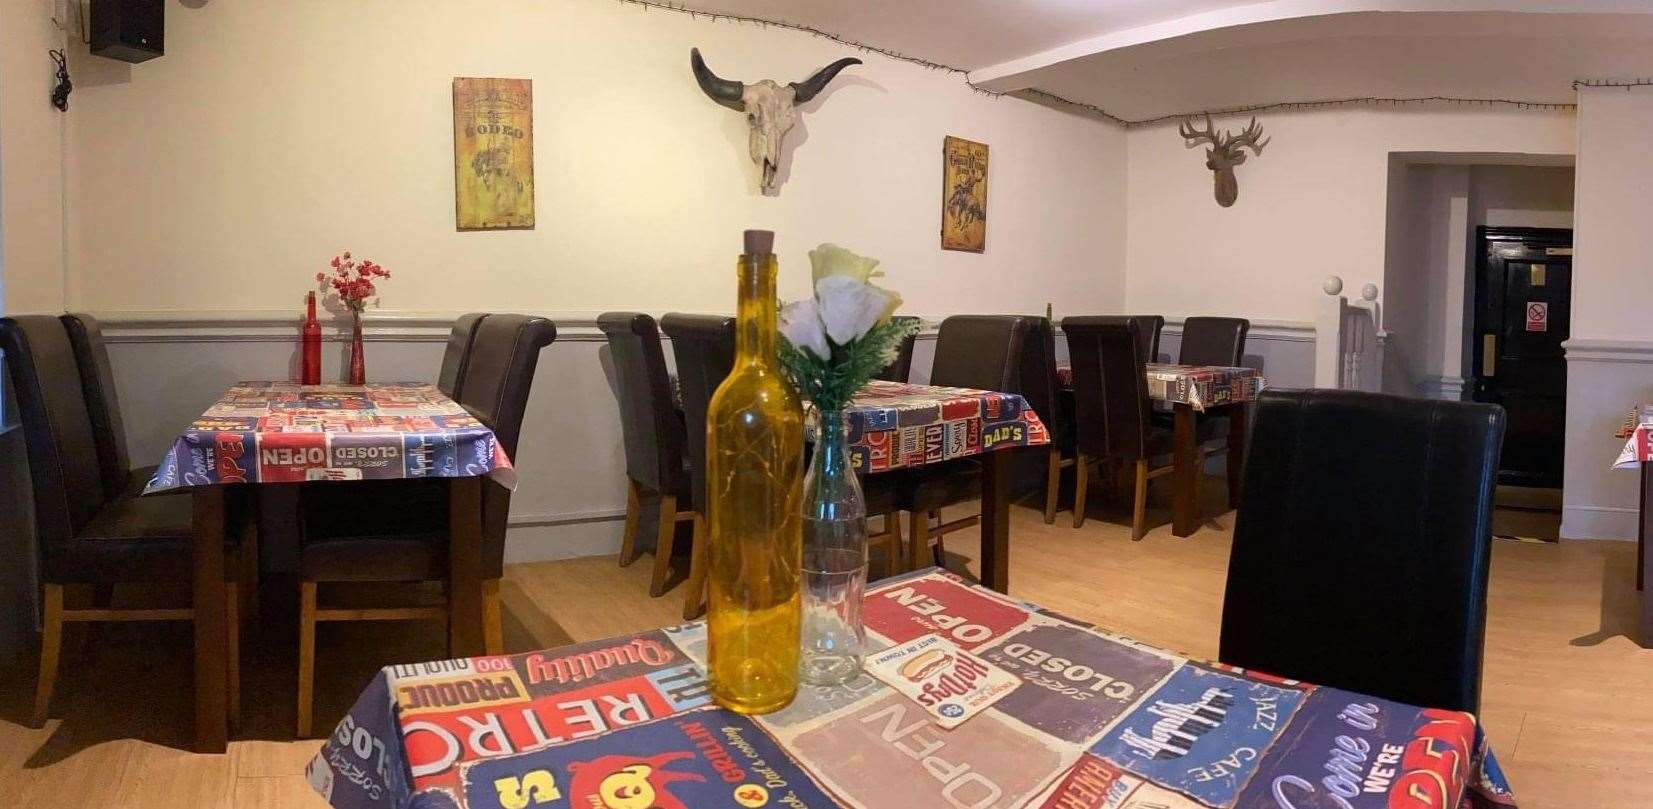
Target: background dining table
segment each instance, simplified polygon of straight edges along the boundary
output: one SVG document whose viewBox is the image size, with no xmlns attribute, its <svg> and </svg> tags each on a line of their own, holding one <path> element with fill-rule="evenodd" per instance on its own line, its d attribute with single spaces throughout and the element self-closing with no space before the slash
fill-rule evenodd
<svg viewBox="0 0 1653 809">
<path fill-rule="evenodd" d="M 187 489 L 194 498 L 193 596 L 195 637 L 196 747 L 202 752 L 222 752 L 227 744 L 228 688 L 228 632 L 225 597 L 225 493 L 226 487 L 408 478 L 450 478 L 449 651 L 456 656 L 482 652 L 481 476 L 490 475 L 509 488 L 516 488 L 515 470 L 490 429 L 429 383 L 303 386 L 285 382 L 242 382 L 231 387 L 174 441 L 145 490 L 146 496 Z"/>
<path fill-rule="evenodd" d="M 1646 594 L 1645 585 L 1647 580 L 1653 577 L 1653 561 L 1647 552 L 1648 537 L 1653 531 L 1653 513 L 1649 509 L 1649 500 L 1653 493 L 1653 466 L 1648 463 L 1653 457 L 1653 405 L 1643 404 L 1633 409 L 1615 436 L 1626 441 L 1612 467 L 1616 469 L 1639 468 L 1640 482 L 1638 504 L 1637 537 L 1636 590 L 1642 591 L 1638 643 L 1644 648 L 1653 648 L 1653 599 Z"/>
<path fill-rule="evenodd" d="M 803 688 L 790 706 L 768 716 L 746 717 L 713 706 L 705 676 L 706 627 L 696 623 L 537 652 L 396 665 L 381 669 L 306 769 L 311 786 L 337 809 L 592 807 L 890 807 L 989 806 L 1091 809 L 1205 809 L 1209 807 L 1307 806 L 1489 808 L 1516 805 L 1473 714 L 1410 705 L 1186 658 L 970 584 L 954 574 L 932 568 L 881 582 L 867 593 L 863 611 L 874 650 L 937 634 L 1012 679 L 1013 690 L 948 730 L 916 702 L 866 673 L 842 686 Z"/>
<path fill-rule="evenodd" d="M 1238 503 L 1239 470 L 1243 467 L 1249 406 L 1266 386 L 1266 380 L 1259 370 L 1247 367 L 1206 366 L 1148 363 L 1145 368 L 1150 400 L 1168 404 L 1173 412 L 1173 535 L 1180 537 L 1191 536 L 1199 522 L 1197 487 L 1200 459 L 1196 438 L 1196 414 L 1219 408 L 1229 411 L 1228 462 L 1229 503 Z M 1073 377 L 1071 366 L 1064 363 L 1057 366 L 1058 381 L 1071 392 Z"/>
<path fill-rule="evenodd" d="M 1043 421 L 1022 396 L 1013 393 L 873 380 L 856 393 L 846 410 L 848 452 L 858 473 L 876 474 L 976 456 L 980 462 L 981 512 L 980 580 L 983 585 L 1001 592 L 1009 592 L 1009 495 L 1013 474 L 1012 454 L 1005 450 L 1049 444 L 1049 436 Z M 810 430 L 813 435 L 815 412 L 811 409 Z"/>
</svg>

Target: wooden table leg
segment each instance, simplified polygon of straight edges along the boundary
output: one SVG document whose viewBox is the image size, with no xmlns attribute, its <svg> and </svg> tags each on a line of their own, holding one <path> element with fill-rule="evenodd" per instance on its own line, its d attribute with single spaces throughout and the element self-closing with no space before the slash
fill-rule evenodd
<svg viewBox="0 0 1653 809">
<path fill-rule="evenodd" d="M 1225 464 L 1228 490 L 1228 509 L 1237 509 L 1240 501 L 1242 475 L 1245 457 L 1248 422 L 1248 403 L 1241 402 L 1230 405 L 1230 424 L 1227 443 L 1228 452 Z"/>
<path fill-rule="evenodd" d="M 987 451 L 981 457 L 980 565 L 981 581 L 984 586 L 1002 593 L 1009 592 L 1009 491 L 1013 475 L 1012 450 Z"/>
<path fill-rule="evenodd" d="M 199 486 L 193 492 L 193 620 L 195 667 L 194 675 L 196 732 L 195 750 L 202 753 L 224 753 L 227 745 L 228 671 L 228 628 L 225 580 L 225 492 L 223 486 Z"/>
<path fill-rule="evenodd" d="M 1644 462 L 1640 466 L 1641 487 L 1639 492 L 1636 576 L 1636 589 L 1643 592 L 1645 582 L 1646 544 L 1649 525 L 1649 514 L 1648 509 L 1649 489 L 1653 487 L 1653 476 L 1650 472 L 1648 463 Z"/>
<path fill-rule="evenodd" d="M 1172 474 L 1173 486 L 1173 534 L 1178 537 L 1189 537 L 1196 529 L 1198 521 L 1197 504 L 1199 470 L 1199 454 L 1195 439 L 1195 412 L 1191 404 L 1175 403 L 1174 408 L 1175 416 L 1173 442 L 1174 469 Z"/>
<path fill-rule="evenodd" d="M 1644 588 L 1649 577 L 1653 577 L 1653 556 L 1645 552 L 1648 535 L 1653 528 L 1653 515 L 1648 508 L 1650 496 L 1653 492 L 1653 475 L 1649 471 L 1649 462 L 1643 462 L 1641 469 L 1642 483 L 1640 499 L 1638 535 L 1637 588 L 1642 590 L 1639 645 L 1645 648 L 1653 648 L 1653 597 Z"/>
<path fill-rule="evenodd" d="M 448 605 L 449 654 L 456 658 L 484 655 L 482 571 L 481 561 L 482 529 L 482 477 L 471 476 L 451 479 L 449 483 L 450 493 L 450 515 Z"/>
</svg>

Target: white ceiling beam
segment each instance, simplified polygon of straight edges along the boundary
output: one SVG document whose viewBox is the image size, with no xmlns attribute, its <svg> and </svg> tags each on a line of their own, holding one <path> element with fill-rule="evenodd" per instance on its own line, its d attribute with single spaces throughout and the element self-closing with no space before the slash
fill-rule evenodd
<svg viewBox="0 0 1653 809">
<path fill-rule="evenodd" d="M 1310 17 L 1367 12 L 1437 12 L 1612 13 L 1648 12 L 1648 4 L 1637 0 L 1413 0 L 1268 0 L 1259 3 L 1222 9 L 1100 35 L 968 72 L 969 83 L 982 89 L 997 92 L 1013 92 L 1036 87 L 1038 72 L 1048 67 L 1117 50 L 1213 30 Z"/>
</svg>

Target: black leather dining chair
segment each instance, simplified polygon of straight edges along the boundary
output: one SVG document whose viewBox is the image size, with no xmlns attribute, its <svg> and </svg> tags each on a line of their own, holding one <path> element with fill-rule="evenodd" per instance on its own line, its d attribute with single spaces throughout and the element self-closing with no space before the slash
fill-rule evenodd
<svg viewBox="0 0 1653 809">
<path fill-rule="evenodd" d="M 916 330 L 904 337 L 899 347 L 896 359 L 874 376 L 875 379 L 894 382 L 904 383 L 909 381 L 911 364 L 916 340 Z M 891 321 L 903 322 L 915 328 L 920 322 L 920 318 L 909 316 L 894 316 Z"/>
<path fill-rule="evenodd" d="M 1145 363 L 1157 363 L 1161 335 L 1165 321 L 1165 317 L 1158 315 L 1133 315 L 1127 317 L 1137 325 L 1139 341 L 1139 351 Z"/>
<path fill-rule="evenodd" d="M 487 315 L 473 312 L 462 315 L 456 320 L 451 330 L 445 349 L 437 380 L 437 387 L 444 395 L 453 398 L 460 387 L 469 358 L 471 346 L 478 326 Z"/>
<path fill-rule="evenodd" d="M 1489 570 L 1491 505 L 1506 418 L 1496 405 L 1405 398 L 1350 391 L 1265 391 L 1257 402 L 1252 441 L 1234 533 L 1221 628 L 1220 658 L 1223 663 L 1423 706 L 1478 712 Z"/>
<path fill-rule="evenodd" d="M 929 384 L 933 385 L 1021 393 L 1021 371 L 1028 359 L 1026 344 L 1041 318 L 1017 315 L 958 315 L 945 318 L 939 327 Z M 912 469 L 897 504 L 909 514 L 909 564 L 915 564 L 934 538 L 936 563 L 940 565 L 944 559 L 944 535 L 979 524 L 979 514 L 942 523 L 940 509 L 978 498 L 980 491 L 980 460 L 967 457 Z"/>
<path fill-rule="evenodd" d="M 105 466 L 70 332 L 60 317 L 32 315 L 0 318 L 0 351 L 5 355 L 23 431 L 30 472 L 36 552 L 44 602 L 42 645 L 33 716 L 35 727 L 45 722 L 56 681 L 65 622 L 194 620 L 193 608 L 114 608 L 110 604 L 72 605 L 65 602 L 67 587 L 110 588 L 120 584 L 189 583 L 193 577 L 193 505 L 191 497 L 135 497 L 128 489 L 128 476 Z M 240 534 L 250 525 L 241 496 L 227 498 L 226 602 L 228 614 L 229 700 L 232 722 L 238 714 L 239 665 L 236 576 Z"/>
<path fill-rule="evenodd" d="M 628 566 L 638 557 L 637 539 L 644 500 L 658 504 L 655 558 L 650 583 L 650 596 L 662 596 L 671 577 L 671 566 L 677 523 L 695 518 L 690 489 L 691 474 L 685 455 L 685 425 L 674 401 L 672 385 L 655 319 L 647 314 L 632 312 L 609 312 L 598 317 L 597 325 L 606 336 L 616 377 L 616 390 L 626 456 L 627 508 L 619 565 Z"/>
<path fill-rule="evenodd" d="M 1217 317 L 1190 317 L 1184 320 L 1179 365 L 1238 367 L 1243 363 L 1249 320 L 1241 318 Z M 1206 459 L 1220 455 L 1226 457 L 1229 500 L 1231 506 L 1237 504 L 1241 481 L 1241 461 L 1231 456 L 1228 438 L 1232 428 L 1236 407 L 1224 407 L 1195 414 L 1200 434 L 1200 455 L 1202 469 Z M 1163 424 L 1171 424 L 1171 413 L 1161 413 L 1160 418 Z"/>
<path fill-rule="evenodd" d="M 1184 365 L 1238 367 L 1243 361 L 1246 339 L 1250 324 L 1248 319 L 1223 317 L 1189 317 L 1184 320 L 1178 363 Z"/>
<path fill-rule="evenodd" d="M 339 608 L 320 604 L 321 584 L 370 582 L 409 583 L 444 581 L 448 578 L 449 499 L 425 496 L 432 489 L 424 479 L 308 483 L 301 499 L 299 691 L 298 696 L 298 736 L 307 737 L 311 729 L 315 628 L 317 622 L 373 620 L 446 620 L 448 594 L 436 605 Z M 514 314 L 487 314 L 476 327 L 455 400 L 493 432 L 506 455 L 515 461 L 522 424 L 541 349 L 555 341 L 556 327 L 544 318 Z M 480 550 L 484 623 L 482 634 L 487 655 L 503 652 L 499 591 L 511 492 L 490 478 L 482 480 Z M 361 508 L 360 501 L 395 502 L 401 497 L 398 509 Z"/>
<path fill-rule="evenodd" d="M 1148 481 L 1171 473 L 1173 466 L 1173 430 L 1154 422 L 1137 326 L 1133 318 L 1117 316 L 1066 317 L 1062 323 L 1072 364 L 1074 388 L 1077 456 L 1074 507 L 1074 528 L 1084 525 L 1090 463 L 1105 462 L 1131 474 L 1133 485 L 1131 540 L 1140 540 L 1145 533 L 1146 504 Z"/>
<path fill-rule="evenodd" d="M 93 430 L 102 477 L 106 491 L 139 495 L 155 473 L 157 466 L 132 467 L 112 367 L 100 324 L 91 314 L 72 313 L 60 316 L 72 345 Z"/>
<path fill-rule="evenodd" d="M 735 319 L 727 316 L 668 313 L 660 320 L 660 327 L 671 339 L 681 393 L 685 424 L 685 447 L 690 473 L 690 494 L 694 514 L 689 577 L 686 583 L 684 617 L 690 619 L 699 615 L 705 607 L 706 545 L 706 426 L 710 399 L 733 368 L 735 349 Z"/>
<path fill-rule="evenodd" d="M 1062 386 L 1058 375 L 1055 338 L 1056 326 L 1049 319 L 1040 317 L 1032 320 L 1023 343 L 1022 357 L 1017 379 L 1011 392 L 1020 393 L 1045 425 L 1050 442 L 1046 450 L 1044 517 L 1046 525 L 1055 522 L 1062 469 L 1073 466 L 1075 461 L 1074 435 L 1070 415 L 1064 407 Z"/>
</svg>

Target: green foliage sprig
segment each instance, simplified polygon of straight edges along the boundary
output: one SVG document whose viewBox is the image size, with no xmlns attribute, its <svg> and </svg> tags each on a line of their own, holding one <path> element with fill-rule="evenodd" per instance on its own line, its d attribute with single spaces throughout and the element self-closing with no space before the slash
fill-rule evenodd
<svg viewBox="0 0 1653 809">
<path fill-rule="evenodd" d="M 879 372 L 897 358 L 902 342 L 920 329 L 920 323 L 914 320 L 898 320 L 887 318 L 858 338 L 840 346 L 827 339 L 832 352 L 829 358 L 818 357 L 811 349 L 796 347 L 781 334 L 777 354 L 785 372 L 798 391 L 817 408 L 823 411 L 843 411 L 855 394 Z"/>
</svg>

